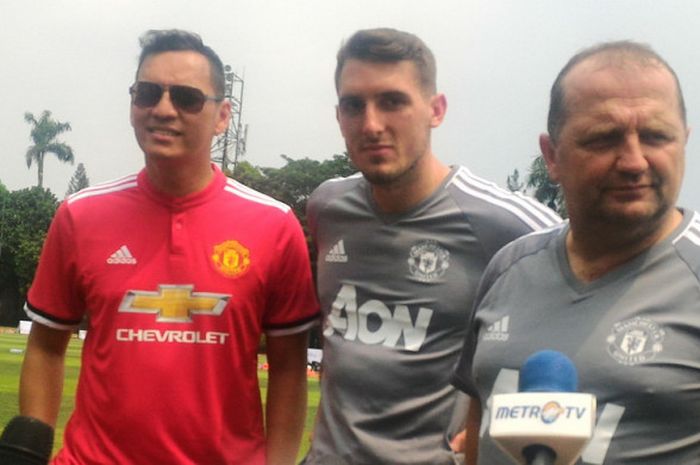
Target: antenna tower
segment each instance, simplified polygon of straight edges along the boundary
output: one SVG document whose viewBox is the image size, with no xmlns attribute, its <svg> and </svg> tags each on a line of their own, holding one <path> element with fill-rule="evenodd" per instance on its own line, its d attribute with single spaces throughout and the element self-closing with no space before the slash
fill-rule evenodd
<svg viewBox="0 0 700 465">
<path fill-rule="evenodd" d="M 225 98 L 231 103 L 231 116 L 226 131 L 215 139 L 212 148 L 212 160 L 220 164 L 222 171 L 235 175 L 238 162 L 246 153 L 246 142 L 248 129 L 248 125 L 243 125 L 242 120 L 242 115 L 244 82 L 243 78 L 231 70 L 231 66 L 227 65 L 224 67 L 225 85 Z"/>
</svg>

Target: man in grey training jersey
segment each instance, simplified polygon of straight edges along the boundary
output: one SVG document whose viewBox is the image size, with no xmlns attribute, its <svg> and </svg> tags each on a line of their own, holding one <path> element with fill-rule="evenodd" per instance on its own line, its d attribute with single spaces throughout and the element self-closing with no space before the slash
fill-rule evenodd
<svg viewBox="0 0 700 465">
<path fill-rule="evenodd" d="M 598 404 L 594 437 L 583 451 L 579 464 L 593 465 L 654 464 L 697 464 L 700 460 L 700 214 L 675 206 L 684 173 L 685 148 L 689 132 L 680 84 L 672 68 L 649 47 L 631 42 L 612 42 L 589 48 L 574 56 L 559 74 L 552 88 L 547 135 L 540 136 L 540 144 L 551 179 L 562 187 L 571 222 L 543 233 L 520 239 L 501 250 L 488 266 L 478 292 L 472 323 L 454 382 L 475 399 L 470 405 L 467 438 L 478 442 L 478 463 L 491 465 L 512 464 L 487 435 L 489 398 L 495 393 L 516 392 L 519 366 L 531 354 L 547 347 L 567 354 L 578 368 L 580 391 L 595 394 Z M 467 463 L 477 463 L 468 447 Z"/>
<path fill-rule="evenodd" d="M 514 238 L 557 222 L 560 218 L 539 204 L 500 189 L 459 166 L 449 167 L 438 160 L 430 148 L 431 129 L 440 125 L 446 113 L 446 96 L 437 93 L 434 56 L 422 41 L 414 35 L 390 29 L 357 31 L 340 49 L 336 71 L 337 117 L 351 159 L 362 174 L 323 183 L 308 202 L 308 219 L 318 252 L 318 290 L 325 314 L 321 403 L 307 464 L 415 464 L 448 465 L 462 461 L 450 444 L 463 427 L 467 399 L 449 383 L 466 331 L 467 318 L 477 284 L 487 262 L 496 251 Z"/>
</svg>

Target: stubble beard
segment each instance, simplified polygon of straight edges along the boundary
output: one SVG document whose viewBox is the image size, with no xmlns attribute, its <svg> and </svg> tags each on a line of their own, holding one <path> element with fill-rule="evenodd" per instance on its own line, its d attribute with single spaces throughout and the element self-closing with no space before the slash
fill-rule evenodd
<svg viewBox="0 0 700 465">
<path fill-rule="evenodd" d="M 403 186 L 409 184 L 415 179 L 418 165 L 420 161 L 420 157 L 412 161 L 409 166 L 399 171 L 385 172 L 370 172 L 372 171 L 363 172 L 363 175 L 369 183 L 375 186 L 383 188 L 389 188 Z"/>
<path fill-rule="evenodd" d="M 423 161 L 427 152 L 427 148 L 422 150 L 418 150 L 418 155 L 412 156 L 412 161 L 408 166 L 402 167 L 400 166 L 393 170 L 387 172 L 380 170 L 374 171 L 372 168 L 362 171 L 363 175 L 368 182 L 374 186 L 386 189 L 409 185 L 415 182 L 419 172 L 419 166 Z"/>
<path fill-rule="evenodd" d="M 588 217 L 599 224 L 603 225 L 604 230 L 611 230 L 618 231 L 623 234 L 625 238 L 625 242 L 633 242 L 642 241 L 646 238 L 652 236 L 662 228 L 665 220 L 671 212 L 673 208 L 670 201 L 663 193 L 661 185 L 657 184 L 654 190 L 654 203 L 648 207 L 647 211 L 633 212 L 626 212 L 619 209 L 606 207 L 605 205 L 595 208 L 593 215 Z"/>
</svg>

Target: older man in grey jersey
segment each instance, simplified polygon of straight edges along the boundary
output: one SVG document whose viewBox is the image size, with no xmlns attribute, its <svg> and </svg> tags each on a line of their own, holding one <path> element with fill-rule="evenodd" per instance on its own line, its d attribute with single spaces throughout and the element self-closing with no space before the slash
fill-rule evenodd
<svg viewBox="0 0 700 465">
<path fill-rule="evenodd" d="M 700 364 L 700 214 L 675 206 L 683 176 L 688 129 L 682 92 L 675 72 L 661 57 L 647 46 L 627 41 L 602 44 L 579 53 L 562 69 L 552 89 L 548 134 L 540 136 L 540 144 L 551 179 L 561 185 L 571 221 L 548 232 L 515 241 L 500 252 L 489 265 L 479 290 L 471 327 L 456 374 L 456 385 L 475 398 L 470 406 L 467 437 L 470 441 L 467 464 L 475 463 L 478 441 L 478 463 L 492 465 L 511 463 L 486 434 L 491 394 L 517 390 L 518 367 L 529 354 L 545 348 L 559 350 L 572 358 L 578 368 L 581 391 L 597 395 L 599 417 L 594 437 L 582 454 L 581 464 L 696 464 L 700 455 Z M 505 318 L 509 322 L 507 339 L 489 338 Z"/>
</svg>

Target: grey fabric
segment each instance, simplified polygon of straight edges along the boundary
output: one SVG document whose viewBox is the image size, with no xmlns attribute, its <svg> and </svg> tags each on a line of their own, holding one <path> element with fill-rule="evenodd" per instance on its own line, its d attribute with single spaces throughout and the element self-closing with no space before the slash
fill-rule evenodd
<svg viewBox="0 0 700 465">
<path fill-rule="evenodd" d="M 518 369 L 527 357 L 538 350 L 553 349 L 568 354 L 578 369 L 580 391 L 595 394 L 598 402 L 596 437 L 585 450 L 579 463 L 588 465 L 669 464 L 698 464 L 700 458 L 700 214 L 685 210 L 683 222 L 672 235 L 629 262 L 589 284 L 578 282 L 568 266 L 564 242 L 568 225 L 519 239 L 502 250 L 489 265 L 480 289 L 473 321 L 455 377 L 455 384 L 472 395 L 478 395 L 484 408 L 478 463 L 486 465 L 512 465 L 488 437 L 489 400 L 492 394 L 517 391 Z"/>
<path fill-rule="evenodd" d="M 454 464 L 459 458 L 449 450 L 449 440 L 463 425 L 467 400 L 449 382 L 464 339 L 469 311 L 482 272 L 494 252 L 516 237 L 559 221 L 558 216 L 534 201 L 511 194 L 470 174 L 465 168 L 455 167 L 437 191 L 414 209 L 401 215 L 381 215 L 373 204 L 369 185 L 361 175 L 326 182 L 313 193 L 306 210 L 318 253 L 318 291 L 325 316 L 321 399 L 313 443 L 306 464 Z"/>
</svg>

